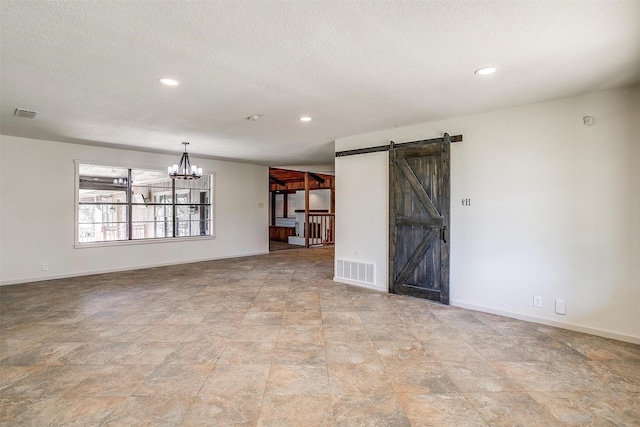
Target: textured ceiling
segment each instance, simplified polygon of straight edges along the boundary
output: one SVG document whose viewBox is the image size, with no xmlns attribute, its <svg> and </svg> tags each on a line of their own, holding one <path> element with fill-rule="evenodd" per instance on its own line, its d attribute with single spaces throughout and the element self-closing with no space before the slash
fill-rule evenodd
<svg viewBox="0 0 640 427">
<path fill-rule="evenodd" d="M 336 138 L 444 118 L 493 110 L 640 83 L 640 1 L 474 2 L 454 1 L 377 2 L 245 1 L 90 1 L 1 1 L 1 103 L 0 130 L 2 134 L 66 142 L 137 147 L 144 150 L 179 153 L 185 140 L 194 156 L 232 159 L 267 165 L 311 165 L 333 163 L 333 142 Z M 473 70 L 491 64 L 500 68 L 495 75 L 479 78 Z M 12 116 L 17 107 L 39 111 L 34 120 Z M 158 77 L 178 78 L 182 85 L 169 88 L 158 83 Z M 297 119 L 306 114 L 314 119 L 306 124 Z M 260 115 L 257 121 L 246 120 L 249 115 Z"/>
</svg>

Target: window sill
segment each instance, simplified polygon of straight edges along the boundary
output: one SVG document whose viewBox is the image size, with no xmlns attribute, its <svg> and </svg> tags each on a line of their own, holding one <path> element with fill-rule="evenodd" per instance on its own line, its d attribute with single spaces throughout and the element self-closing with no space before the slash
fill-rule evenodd
<svg viewBox="0 0 640 427">
<path fill-rule="evenodd" d="M 212 240 L 216 238 L 215 234 L 210 236 L 195 236 L 185 237 L 163 238 L 147 239 L 125 240 L 106 242 L 76 243 L 74 245 L 74 249 L 80 249 L 115 246 L 123 246 L 145 244 L 167 243 L 178 242 L 200 241 L 203 240 Z"/>
</svg>

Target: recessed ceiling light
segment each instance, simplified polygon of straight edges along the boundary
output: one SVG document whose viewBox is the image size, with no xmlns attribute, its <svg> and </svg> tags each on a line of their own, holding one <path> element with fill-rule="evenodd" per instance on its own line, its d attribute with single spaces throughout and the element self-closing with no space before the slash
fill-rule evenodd
<svg viewBox="0 0 640 427">
<path fill-rule="evenodd" d="M 476 75 L 489 75 L 495 73 L 497 70 L 497 68 L 489 66 L 490 67 L 485 67 L 477 69 L 475 72 Z"/>
<path fill-rule="evenodd" d="M 179 85 L 179 82 L 177 80 L 169 78 L 160 78 L 158 81 L 163 84 L 166 85 L 171 86 L 175 86 Z"/>
<path fill-rule="evenodd" d="M 302 116 L 304 117 L 300 117 L 300 121 L 307 122 L 311 121 L 311 117 L 307 116 Z"/>
</svg>

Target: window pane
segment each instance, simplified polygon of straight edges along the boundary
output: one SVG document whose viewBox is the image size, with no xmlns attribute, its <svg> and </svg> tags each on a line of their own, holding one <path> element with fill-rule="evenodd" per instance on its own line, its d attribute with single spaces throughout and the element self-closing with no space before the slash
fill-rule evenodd
<svg viewBox="0 0 640 427">
<path fill-rule="evenodd" d="M 90 191 L 92 190 L 96 191 L 100 194 L 108 194 L 113 191 L 126 191 L 128 176 L 128 169 L 119 167 L 115 167 L 94 165 L 79 165 L 79 189 Z"/>
<path fill-rule="evenodd" d="M 131 188 L 132 194 L 132 203 L 137 204 L 162 203 L 172 203 L 171 198 L 163 198 L 160 202 L 156 195 L 171 195 L 172 189 L 172 181 L 165 172 L 146 170 L 132 169 L 131 175 L 132 177 L 132 184 Z"/>
<path fill-rule="evenodd" d="M 153 237 L 157 238 L 162 237 L 173 237 L 173 209 L 172 205 L 166 204 L 166 200 L 172 199 L 170 195 L 158 195 L 157 198 L 161 204 L 154 206 L 154 215 L 153 219 L 154 223 L 154 233 Z"/>
<path fill-rule="evenodd" d="M 176 206 L 177 236 L 192 236 L 211 235 L 210 218 L 211 207 L 210 206 L 210 199 L 211 175 L 203 175 L 203 178 L 192 180 L 176 180 Z"/>
<path fill-rule="evenodd" d="M 132 179 L 132 240 L 173 237 L 173 212 L 172 179 L 163 171 L 132 169 L 131 173 Z"/>
<path fill-rule="evenodd" d="M 128 240 L 127 205 L 103 204 L 85 204 L 79 206 L 79 242 L 101 242 L 123 240 Z"/>
</svg>

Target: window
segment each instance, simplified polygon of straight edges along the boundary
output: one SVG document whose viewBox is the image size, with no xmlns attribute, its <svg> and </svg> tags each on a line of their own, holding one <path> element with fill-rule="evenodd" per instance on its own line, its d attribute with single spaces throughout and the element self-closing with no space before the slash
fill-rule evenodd
<svg viewBox="0 0 640 427">
<path fill-rule="evenodd" d="M 165 171 L 121 167 L 79 163 L 77 167 L 78 192 L 77 197 L 77 241 L 79 245 L 90 243 L 115 242 L 183 237 L 212 236 L 212 191 L 213 175 L 204 175 L 200 178 L 191 180 L 171 179 Z"/>
</svg>

